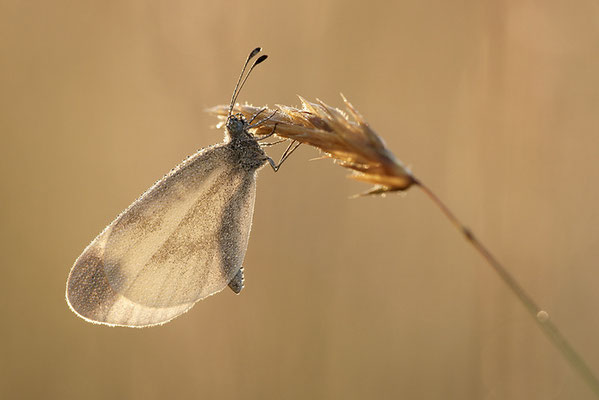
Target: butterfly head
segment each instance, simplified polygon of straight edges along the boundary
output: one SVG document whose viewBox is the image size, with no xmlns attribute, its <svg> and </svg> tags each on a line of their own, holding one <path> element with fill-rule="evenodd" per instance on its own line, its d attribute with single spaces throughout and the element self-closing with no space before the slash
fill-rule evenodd
<svg viewBox="0 0 599 400">
<path fill-rule="evenodd" d="M 241 113 L 237 113 L 232 115 L 227 118 L 226 127 L 226 132 L 230 139 L 238 139 L 250 135 L 247 131 L 249 125 L 245 118 Z"/>
</svg>

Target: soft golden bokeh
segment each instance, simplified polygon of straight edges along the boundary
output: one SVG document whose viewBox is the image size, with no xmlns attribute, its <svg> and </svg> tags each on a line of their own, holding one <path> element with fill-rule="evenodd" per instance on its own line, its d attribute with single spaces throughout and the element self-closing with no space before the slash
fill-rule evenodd
<svg viewBox="0 0 599 400">
<path fill-rule="evenodd" d="M 260 173 L 253 229 L 245 263 L 246 287 L 239 297 L 228 290 L 197 304 L 190 312 L 162 327 L 138 330 L 94 326 L 74 316 L 64 301 L 65 279 L 74 260 L 101 229 L 156 180 L 196 149 L 221 141 L 224 133 L 209 127 L 218 121 L 202 110 L 228 101 L 245 55 L 260 44 L 271 58 L 254 72 L 239 99 L 242 103 L 299 105 L 296 93 L 341 108 L 340 92 L 344 92 L 390 149 L 442 198 L 496 254 L 545 309 L 594 370 L 599 374 L 599 190 L 594 186 L 599 179 L 599 6 L 593 1 L 326 1 L 281 2 L 13 1 L 0 1 L 0 131 L 2 135 L 1 260 L 0 398 L 13 399 L 312 398 L 501 399 L 592 399 L 593 395 L 552 346 L 507 289 L 422 192 L 348 200 L 348 196 L 367 190 L 369 185 L 344 179 L 348 173 L 327 160 L 307 161 L 319 153 L 302 146 L 276 175 L 267 168 Z M 283 150 L 270 148 L 274 159 Z"/>
</svg>

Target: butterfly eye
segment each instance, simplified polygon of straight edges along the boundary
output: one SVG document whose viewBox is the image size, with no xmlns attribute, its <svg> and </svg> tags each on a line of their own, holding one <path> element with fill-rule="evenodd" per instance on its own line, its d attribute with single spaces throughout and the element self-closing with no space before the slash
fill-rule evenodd
<svg viewBox="0 0 599 400">
<path fill-rule="evenodd" d="M 242 131 L 244 127 L 244 123 L 243 120 L 239 119 L 236 117 L 231 117 L 227 122 L 226 127 L 229 132 L 237 132 Z"/>
</svg>

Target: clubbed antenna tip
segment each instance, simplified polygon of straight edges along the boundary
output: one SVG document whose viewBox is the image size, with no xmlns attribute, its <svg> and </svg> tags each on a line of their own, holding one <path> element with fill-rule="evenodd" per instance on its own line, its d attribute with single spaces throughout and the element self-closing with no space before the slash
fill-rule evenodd
<svg viewBox="0 0 599 400">
<path fill-rule="evenodd" d="M 257 47 L 251 51 L 248 57 L 245 62 L 235 87 L 233 93 L 229 107 L 227 119 L 231 116 L 234 105 L 240 92 L 252 71 L 256 66 L 266 60 L 268 56 L 267 55 L 263 55 L 256 60 L 244 78 L 244 74 L 249 63 L 251 59 L 255 57 L 262 49 L 261 47 Z"/>
</svg>

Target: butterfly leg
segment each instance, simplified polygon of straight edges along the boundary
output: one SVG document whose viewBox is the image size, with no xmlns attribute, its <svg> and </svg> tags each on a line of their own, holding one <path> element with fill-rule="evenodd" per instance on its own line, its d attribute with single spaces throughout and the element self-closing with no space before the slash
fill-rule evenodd
<svg viewBox="0 0 599 400">
<path fill-rule="evenodd" d="M 250 120 L 248 121 L 248 125 L 251 125 L 254 120 L 263 112 L 267 109 L 266 108 L 262 108 L 252 116 Z"/>
<path fill-rule="evenodd" d="M 276 133 L 276 128 L 278 124 L 279 123 L 275 123 L 272 130 L 269 134 L 266 135 L 256 139 L 258 141 L 266 139 L 272 136 Z"/>
<path fill-rule="evenodd" d="M 236 294 L 239 294 L 244 287 L 244 280 L 243 267 L 241 267 L 239 271 L 237 273 L 229 283 L 228 285 L 231 290 Z"/>
<path fill-rule="evenodd" d="M 267 160 L 274 171 L 275 172 L 277 172 L 283 163 L 301 144 L 300 142 L 296 142 L 294 139 L 289 145 L 283 154 L 279 162 L 275 163 L 273 159 L 269 157 Z"/>
<path fill-rule="evenodd" d="M 277 114 L 278 110 L 275 110 L 272 114 L 265 118 L 252 125 L 251 122 L 252 121 L 255 119 L 256 115 L 253 117 L 247 127 L 247 129 L 250 129 L 258 126 L 263 124 L 271 119 Z M 274 128 L 273 131 L 269 136 L 273 134 L 274 134 Z M 261 110 L 258 114 L 262 112 Z M 275 126 L 276 128 L 276 124 L 275 122 Z"/>
<path fill-rule="evenodd" d="M 274 146 L 274 145 L 282 143 L 288 140 L 289 139 L 283 139 L 272 142 L 260 143 L 260 146 L 263 147 L 267 147 Z"/>
</svg>

